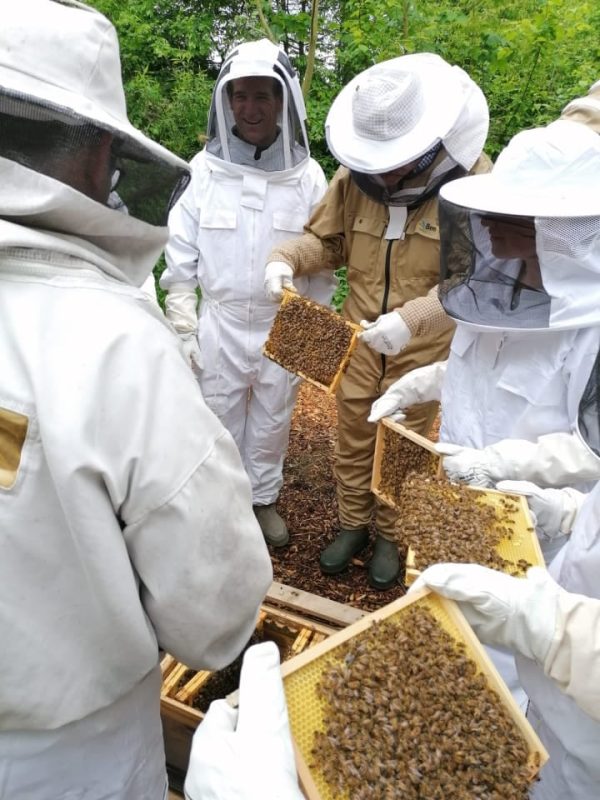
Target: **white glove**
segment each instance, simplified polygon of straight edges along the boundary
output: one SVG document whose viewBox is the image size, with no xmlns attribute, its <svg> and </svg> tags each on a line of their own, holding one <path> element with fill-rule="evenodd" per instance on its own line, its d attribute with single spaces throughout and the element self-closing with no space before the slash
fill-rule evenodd
<svg viewBox="0 0 600 800">
<path fill-rule="evenodd" d="M 265 642 L 248 649 L 245 654 L 241 673 L 239 695 L 239 710 L 231 709 L 225 700 L 214 701 L 194 735 L 184 790 L 187 800 L 304 800 L 298 785 L 294 756 L 277 647 L 273 642 Z"/>
<path fill-rule="evenodd" d="M 408 344 L 412 335 L 407 325 L 397 311 L 393 311 L 380 316 L 373 323 L 363 320 L 359 323 L 365 330 L 359 334 L 359 338 L 375 351 L 387 355 L 396 355 Z"/>
<path fill-rule="evenodd" d="M 498 490 L 509 493 L 526 496 L 529 508 L 534 518 L 535 525 L 539 532 L 548 539 L 553 539 L 561 536 L 570 534 L 578 512 L 586 496 L 585 494 L 571 488 L 558 489 L 548 488 L 544 489 L 529 481 L 513 481 L 508 480 L 499 482 L 496 486 Z"/>
<path fill-rule="evenodd" d="M 264 290 L 267 299 L 276 303 L 280 302 L 283 296 L 283 289 L 295 291 L 292 279 L 294 274 L 293 268 L 285 262 L 279 261 L 272 261 L 267 264 L 265 269 Z"/>
<path fill-rule="evenodd" d="M 552 579 L 546 570 L 539 567 L 529 568 L 526 579 L 514 577 L 476 564 L 456 564 L 445 563 L 429 566 L 411 585 L 409 593 L 426 586 L 441 595 L 453 600 L 459 601 L 461 609 L 480 640 L 486 644 L 505 646 L 543 664 L 553 639 L 557 618 L 558 599 L 561 589 Z"/>
<path fill-rule="evenodd" d="M 370 422 L 376 422 L 385 417 L 391 417 L 394 421 L 401 422 L 406 416 L 403 410 L 415 404 L 438 400 L 441 396 L 441 390 L 446 370 L 447 361 L 431 364 L 412 370 L 392 384 L 380 398 L 373 403 L 368 420 Z"/>
<path fill-rule="evenodd" d="M 449 480 L 453 482 L 460 482 L 480 487 L 492 487 L 495 481 L 490 473 L 495 463 L 493 455 L 488 452 L 486 448 L 480 450 L 448 443 L 435 443 L 435 450 L 444 457 L 442 465 Z"/>
<path fill-rule="evenodd" d="M 203 360 L 197 336 L 197 307 L 198 299 L 195 291 L 186 287 L 181 288 L 174 284 L 169 290 L 165 299 L 165 314 L 177 332 L 186 359 L 195 370 L 201 370 L 203 366 Z"/>
</svg>

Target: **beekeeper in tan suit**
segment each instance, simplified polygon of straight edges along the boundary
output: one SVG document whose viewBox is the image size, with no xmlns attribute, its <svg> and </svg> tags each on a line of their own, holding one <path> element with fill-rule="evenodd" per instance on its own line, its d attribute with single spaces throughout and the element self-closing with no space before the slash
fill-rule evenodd
<svg viewBox="0 0 600 800">
<path fill-rule="evenodd" d="M 471 172 L 489 171 L 490 162 L 482 152 L 488 129 L 488 106 L 480 89 L 460 67 L 450 65 L 436 55 L 426 53 L 404 56 L 373 66 L 353 79 L 334 101 L 325 125 L 330 150 L 342 164 L 325 195 L 305 227 L 305 236 L 272 249 L 265 275 L 265 292 L 275 303 L 296 276 L 347 264 L 349 291 L 343 310 L 344 317 L 366 327 L 338 391 L 338 436 L 335 471 L 341 529 L 337 537 L 321 555 L 321 570 L 332 574 L 342 571 L 353 557 L 369 544 L 368 526 L 376 503 L 370 489 L 376 431 L 366 420 L 372 403 L 400 376 L 417 367 L 446 357 L 454 326 L 445 316 L 435 296 L 427 296 L 439 279 L 439 238 L 437 194 L 443 183 Z M 374 514 L 377 531 L 374 554 L 369 567 L 369 579 L 374 588 L 387 589 L 398 579 L 399 559 L 394 535 L 395 511 L 378 503 Z M 413 408 L 407 418 L 408 427 L 426 435 L 437 413 L 437 402 Z M 422 335 L 410 325 L 414 310 L 419 321 L 424 315 L 423 305 L 441 320 L 434 334 Z"/>
</svg>

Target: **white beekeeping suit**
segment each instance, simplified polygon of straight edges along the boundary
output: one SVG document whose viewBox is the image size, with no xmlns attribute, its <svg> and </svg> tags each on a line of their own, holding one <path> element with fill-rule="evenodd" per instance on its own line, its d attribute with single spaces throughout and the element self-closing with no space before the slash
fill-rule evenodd
<svg viewBox="0 0 600 800">
<path fill-rule="evenodd" d="M 580 486 L 600 478 L 600 465 L 576 435 L 577 411 L 583 388 L 600 347 L 600 210 L 596 189 L 600 168 L 600 142 L 590 130 L 576 123 L 559 121 L 545 128 L 519 133 L 500 155 L 491 175 L 465 178 L 448 184 L 440 191 L 441 253 L 442 267 L 441 300 L 446 312 L 458 322 L 446 368 L 434 364 L 398 381 L 379 402 L 381 413 L 395 411 L 389 404 L 393 396 L 405 406 L 441 397 L 442 415 L 440 438 L 445 467 L 451 479 L 489 486 L 503 479 L 531 480 L 543 486 Z M 519 258 L 510 246 L 495 243 L 490 224 L 503 219 L 524 226 L 536 256 L 537 274 L 526 276 L 528 258 Z M 495 650 L 493 658 L 517 699 L 524 703 L 511 656 Z M 544 557 L 549 563 L 566 541 L 566 534 L 537 528 Z M 378 418 L 376 403 L 371 418 Z"/>
<path fill-rule="evenodd" d="M 17 800 L 73 799 L 102 800 L 165 800 L 166 775 L 159 707 L 160 685 L 159 647 L 196 669 L 220 669 L 235 658 L 249 638 L 272 573 L 268 552 L 251 508 L 250 486 L 232 438 L 206 405 L 164 317 L 141 288 L 167 240 L 167 209 L 188 181 L 188 165 L 133 127 L 127 117 L 117 36 L 109 20 L 88 6 L 67 0 L 24 0 L 3 5 L 0 33 L 0 665 L 0 796 Z M 109 197 L 118 175 L 124 214 Z"/>
<path fill-rule="evenodd" d="M 441 215 L 446 234 L 442 244 L 443 274 L 440 291 L 443 307 L 457 322 L 441 396 L 443 413 L 439 440 L 472 449 L 473 457 L 467 452 L 465 474 L 461 474 L 461 451 L 445 458 L 450 477 L 489 486 L 502 479 L 528 479 L 544 486 L 584 486 L 600 477 L 599 465 L 574 434 L 574 421 L 582 387 L 580 376 L 589 374 L 600 343 L 599 226 L 589 188 L 598 167 L 598 142 L 589 129 L 562 120 L 544 128 L 520 133 L 500 155 L 489 182 L 456 181 L 441 192 Z M 514 226 L 513 237 L 531 219 L 531 241 L 536 257 L 535 275 L 527 277 L 527 260 L 495 254 L 493 225 L 494 221 L 508 218 Z M 539 531 L 544 556 L 549 562 L 564 542 L 564 537 L 547 538 Z M 484 453 L 479 464 L 476 451 Z"/>
<path fill-rule="evenodd" d="M 205 400 L 234 436 L 252 484 L 253 501 L 267 540 L 278 546 L 287 543 L 287 530 L 280 519 L 263 517 L 260 510 L 273 509 L 282 483 L 282 467 L 288 441 L 290 421 L 299 381 L 262 355 L 262 348 L 278 307 L 263 297 L 264 261 L 274 245 L 301 233 L 311 211 L 325 192 L 327 182 L 319 165 L 309 157 L 304 105 L 299 82 L 284 52 L 267 40 L 241 44 L 226 57 L 214 90 L 209 121 L 209 140 L 206 148 L 191 160 L 192 182 L 169 216 L 170 239 L 166 251 L 167 268 L 161 278 L 161 286 L 168 290 L 166 313 L 182 336 L 191 341 L 192 359 L 202 367 L 199 378 Z M 231 98 L 235 96 L 241 79 L 268 78 L 276 88 L 279 105 L 275 140 L 269 146 L 257 146 L 241 137 L 246 135 L 234 115 Z M 329 304 L 335 284 L 330 275 L 313 279 L 312 297 Z M 202 289 L 197 321 L 195 288 Z M 309 280 L 297 289 L 311 295 Z"/>
</svg>

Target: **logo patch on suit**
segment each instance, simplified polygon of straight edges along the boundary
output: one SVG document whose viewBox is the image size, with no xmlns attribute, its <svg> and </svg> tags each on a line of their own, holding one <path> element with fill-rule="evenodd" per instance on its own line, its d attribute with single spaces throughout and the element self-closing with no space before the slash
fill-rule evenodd
<svg viewBox="0 0 600 800">
<path fill-rule="evenodd" d="M 5 408 L 0 407 L 0 488 L 9 489 L 16 483 L 23 448 L 27 433 L 29 420 L 27 416 Z"/>
</svg>

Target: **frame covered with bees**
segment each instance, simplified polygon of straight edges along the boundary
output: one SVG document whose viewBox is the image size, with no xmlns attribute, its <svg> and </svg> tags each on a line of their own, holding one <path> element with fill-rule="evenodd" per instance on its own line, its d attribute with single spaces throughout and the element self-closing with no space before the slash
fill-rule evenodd
<svg viewBox="0 0 600 800">
<path fill-rule="evenodd" d="M 337 313 L 326 307 L 289 290 L 285 290 L 281 304 L 263 348 L 264 355 L 289 371 L 294 373 L 331 394 L 336 390 L 358 341 L 359 326 L 345 320 Z"/>
<path fill-rule="evenodd" d="M 396 530 L 399 542 L 407 551 L 405 584 L 410 585 L 421 571 L 431 564 L 445 561 L 477 563 L 522 577 L 531 565 L 544 566 L 544 561 L 525 498 L 496 491 L 447 482 L 444 477 L 442 457 L 436 452 L 432 442 L 397 423 L 384 418 L 378 428 L 372 485 L 372 490 L 383 502 L 397 510 L 399 514 Z"/>
<path fill-rule="evenodd" d="M 308 800 L 440 800 L 455 797 L 501 797 L 505 800 L 526 800 L 531 782 L 549 755 L 521 711 L 456 604 L 424 589 L 406 596 L 370 614 L 282 665 L 282 673 L 301 786 Z"/>
<path fill-rule="evenodd" d="M 434 443 L 425 437 L 390 419 L 385 418 L 378 422 L 371 490 L 383 503 L 396 508 L 400 500 L 404 483 L 411 473 L 442 478 L 444 474 L 442 464 L 442 458 L 435 450 Z"/>
</svg>

